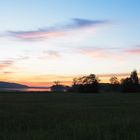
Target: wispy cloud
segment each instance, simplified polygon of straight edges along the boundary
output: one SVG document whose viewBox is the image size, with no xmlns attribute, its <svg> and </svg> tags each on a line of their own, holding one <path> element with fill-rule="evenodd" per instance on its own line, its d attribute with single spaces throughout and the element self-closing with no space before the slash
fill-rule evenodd
<svg viewBox="0 0 140 140">
<path fill-rule="evenodd" d="M 105 58 L 116 58 L 114 59 L 118 58 L 118 60 L 122 59 L 121 60 L 126 57 L 134 55 L 140 55 L 140 46 L 135 46 L 137 47 L 129 48 L 117 48 L 101 47 L 103 48 L 97 47 L 85 47 L 78 49 L 78 52 L 83 55 L 90 57 L 102 59 Z"/>
<path fill-rule="evenodd" d="M 74 29 L 86 27 L 95 26 L 103 24 L 107 24 L 110 22 L 107 20 L 94 20 L 82 19 L 76 18 L 71 20 L 73 21 L 71 23 L 66 25 L 63 27 L 61 28 L 66 29 Z"/>
<path fill-rule="evenodd" d="M 106 55 L 105 51 L 101 49 L 89 48 L 83 48 L 85 49 L 80 49 L 79 52 L 84 55 L 92 57 L 97 57 L 101 58 L 105 56 L 106 56 Z"/>
<path fill-rule="evenodd" d="M 2 69 L 10 67 L 14 65 L 15 63 L 20 61 L 29 59 L 29 57 L 27 56 L 20 56 L 16 58 L 11 58 L 3 60 L 0 60 L 0 70 L 2 70 Z"/>
<path fill-rule="evenodd" d="M 61 56 L 59 52 L 54 50 L 47 50 L 49 51 L 44 51 L 43 53 L 43 57 L 42 58 L 56 59 L 60 58 Z"/>
<path fill-rule="evenodd" d="M 14 61 L 12 60 L 0 60 L 0 69 L 3 69 L 11 66 L 12 64 L 13 66 Z"/>
<path fill-rule="evenodd" d="M 37 40 L 49 38 L 53 37 L 64 36 L 68 31 L 80 29 L 92 27 L 95 27 L 101 25 L 107 24 L 110 22 L 107 20 L 94 20 L 82 19 L 76 18 L 69 21 L 71 22 L 67 24 L 54 26 L 40 29 L 27 31 L 8 31 L 8 35 L 12 37 L 19 38 L 17 39 L 30 40 Z"/>
<path fill-rule="evenodd" d="M 16 58 L 11 59 L 14 61 L 18 61 L 27 60 L 31 57 L 24 55 L 26 56 L 20 56 Z"/>
<path fill-rule="evenodd" d="M 101 58 L 99 59 L 106 58 L 110 57 L 114 55 L 113 50 L 114 52 L 114 48 L 106 48 L 108 49 L 104 48 L 92 47 L 86 47 L 78 49 L 78 52 L 82 54 L 83 55 L 95 58 Z M 116 49 L 115 50 L 116 52 Z"/>
<path fill-rule="evenodd" d="M 112 73 L 108 74 L 100 74 L 96 75 L 102 78 L 103 76 L 103 78 L 107 77 L 108 78 L 113 76 L 122 77 L 126 77 L 130 75 L 130 73 Z"/>
<path fill-rule="evenodd" d="M 4 71 L 3 74 L 10 75 L 8 74 L 13 74 L 15 72 L 8 71 Z"/>
<path fill-rule="evenodd" d="M 140 55 L 140 46 L 138 46 L 128 49 L 126 49 L 123 51 L 131 55 Z"/>
</svg>

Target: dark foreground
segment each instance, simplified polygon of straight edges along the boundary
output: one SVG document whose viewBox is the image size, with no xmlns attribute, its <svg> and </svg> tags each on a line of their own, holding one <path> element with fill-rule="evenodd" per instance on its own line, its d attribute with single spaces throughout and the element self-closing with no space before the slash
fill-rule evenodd
<svg viewBox="0 0 140 140">
<path fill-rule="evenodd" d="M 127 94 L 120 94 L 116 93 L 108 94 L 72 94 L 64 93 L 66 94 L 44 93 L 0 93 L 0 140 L 139 140 L 140 138 L 140 93 L 134 94 L 135 93 Z"/>
</svg>

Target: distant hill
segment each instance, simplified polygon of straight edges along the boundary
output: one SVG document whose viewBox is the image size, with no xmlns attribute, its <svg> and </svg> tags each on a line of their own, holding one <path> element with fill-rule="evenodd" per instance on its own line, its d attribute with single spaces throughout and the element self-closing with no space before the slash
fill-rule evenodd
<svg viewBox="0 0 140 140">
<path fill-rule="evenodd" d="M 16 83 L 4 82 L 0 81 L 0 88 L 28 88 L 28 86 Z"/>
</svg>

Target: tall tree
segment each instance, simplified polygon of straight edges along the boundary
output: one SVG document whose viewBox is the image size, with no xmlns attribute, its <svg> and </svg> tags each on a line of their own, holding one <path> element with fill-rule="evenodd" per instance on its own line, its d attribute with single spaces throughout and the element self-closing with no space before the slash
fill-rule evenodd
<svg viewBox="0 0 140 140">
<path fill-rule="evenodd" d="M 119 81 L 117 77 L 115 76 L 113 76 L 109 79 L 111 84 L 119 84 Z"/>
<path fill-rule="evenodd" d="M 98 88 L 99 80 L 96 76 L 95 74 L 89 74 L 91 75 L 81 77 L 74 79 L 73 83 L 74 83 L 73 85 L 73 89 L 79 92 L 84 92 L 91 93 L 98 92 Z"/>
<path fill-rule="evenodd" d="M 136 69 L 135 71 L 132 71 L 130 77 L 127 77 L 127 78 L 123 80 L 122 84 L 122 88 L 124 92 L 139 92 L 140 90 L 139 80 Z"/>
<path fill-rule="evenodd" d="M 137 71 L 135 69 L 133 72 L 132 70 L 130 77 L 132 81 L 133 84 L 138 85 L 139 83 L 139 79 L 137 73 Z"/>
<path fill-rule="evenodd" d="M 60 81 L 54 81 L 54 83 L 53 81 L 54 85 L 58 86 L 59 84 L 60 86 Z"/>
</svg>

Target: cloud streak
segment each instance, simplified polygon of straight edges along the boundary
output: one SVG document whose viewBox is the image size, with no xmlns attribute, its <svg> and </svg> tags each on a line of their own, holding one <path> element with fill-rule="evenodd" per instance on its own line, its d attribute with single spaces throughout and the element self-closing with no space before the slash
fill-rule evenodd
<svg viewBox="0 0 140 140">
<path fill-rule="evenodd" d="M 140 55 L 140 47 L 134 47 L 136 48 L 128 49 L 124 50 L 124 52 L 125 52 L 132 55 Z"/>
<path fill-rule="evenodd" d="M 20 39 L 25 40 L 38 40 L 50 38 L 61 36 L 64 36 L 68 31 L 80 29 L 94 27 L 101 25 L 104 25 L 109 23 L 109 21 L 107 20 L 93 20 L 83 19 L 75 18 L 70 21 L 70 23 L 63 25 L 59 25 L 45 28 L 41 29 L 34 30 L 28 31 L 9 31 L 7 32 L 9 36 Z"/>
<path fill-rule="evenodd" d="M 29 57 L 27 56 L 22 56 L 15 58 L 11 58 L 3 60 L 0 60 L 0 70 L 13 66 L 16 62 L 29 59 Z"/>
<path fill-rule="evenodd" d="M 94 48 L 83 48 L 85 49 L 80 49 L 79 52 L 84 55 L 92 57 L 97 57 L 101 58 L 105 56 L 106 56 L 106 51 L 103 49 L 104 50 L 100 49 L 95 48 L 97 49 Z"/>
<path fill-rule="evenodd" d="M 96 76 L 102 77 L 100 78 L 104 77 L 102 78 L 108 78 L 113 76 L 122 77 L 126 77 L 130 75 L 130 73 L 111 73 L 109 74 L 99 74 Z"/>
<path fill-rule="evenodd" d="M 107 58 L 121 58 L 125 57 L 124 58 L 129 56 L 133 56 L 136 55 L 134 56 L 140 55 L 140 48 L 138 45 L 137 47 L 129 48 L 123 49 L 125 48 L 120 49 L 122 48 L 107 48 L 91 47 L 85 47 L 78 49 L 78 53 L 79 53 L 86 56 L 94 58 L 102 59 Z"/>
<path fill-rule="evenodd" d="M 41 57 L 44 59 L 45 58 L 55 59 L 59 59 L 61 56 L 58 51 L 50 50 L 46 51 L 44 51 L 43 54 L 45 56 Z"/>
<path fill-rule="evenodd" d="M 113 48 L 105 48 L 91 47 L 85 47 L 83 48 L 78 49 L 78 52 L 83 55 L 90 57 L 102 59 L 107 58 L 113 57 L 115 54 L 114 55 L 114 50 L 117 51 L 116 47 L 115 49 Z"/>
<path fill-rule="evenodd" d="M 12 60 L 0 60 L 0 69 L 3 69 L 11 66 L 12 64 L 13 66 L 14 61 Z"/>
</svg>

